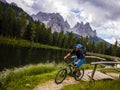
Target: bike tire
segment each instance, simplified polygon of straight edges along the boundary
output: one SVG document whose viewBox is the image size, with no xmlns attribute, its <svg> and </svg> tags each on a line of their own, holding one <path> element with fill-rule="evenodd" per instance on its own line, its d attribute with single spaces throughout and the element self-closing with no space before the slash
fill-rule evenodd
<svg viewBox="0 0 120 90">
<path fill-rule="evenodd" d="M 79 75 L 75 75 L 79 72 L 77 70 L 76 72 L 74 77 L 76 81 L 80 81 L 84 75 L 84 69 L 82 67 L 80 71 L 81 74 L 78 76 Z"/>
<path fill-rule="evenodd" d="M 59 70 L 55 77 L 55 83 L 58 84 L 62 83 L 65 79 L 67 75 L 67 69 L 62 69 L 60 70 Z M 60 77 L 60 81 L 59 79 Z"/>
</svg>

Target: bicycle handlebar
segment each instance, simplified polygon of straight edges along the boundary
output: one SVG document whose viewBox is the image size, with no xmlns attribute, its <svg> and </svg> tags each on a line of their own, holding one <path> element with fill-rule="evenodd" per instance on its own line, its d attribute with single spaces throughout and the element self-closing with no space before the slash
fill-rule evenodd
<svg viewBox="0 0 120 90">
<path fill-rule="evenodd" d="M 71 57 L 70 57 L 65 60 L 66 64 L 74 64 L 75 67 L 77 65 L 75 64 L 71 61 L 69 60 L 75 56 Z"/>
<path fill-rule="evenodd" d="M 73 61 L 69 60 L 72 58 L 70 57 L 65 60 L 66 64 L 73 64 Z"/>
</svg>

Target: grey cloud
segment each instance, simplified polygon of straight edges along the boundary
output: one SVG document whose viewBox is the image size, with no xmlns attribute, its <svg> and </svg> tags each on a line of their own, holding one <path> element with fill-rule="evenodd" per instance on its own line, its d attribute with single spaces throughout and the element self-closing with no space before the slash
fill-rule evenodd
<svg viewBox="0 0 120 90">
<path fill-rule="evenodd" d="M 45 10 L 45 9 L 43 5 L 45 4 L 43 0 L 41 0 L 38 2 L 39 1 L 34 1 L 33 5 L 32 6 L 33 9 L 37 12 Z M 40 1 L 41 1 L 42 2 L 40 2 Z"/>
<path fill-rule="evenodd" d="M 102 25 L 109 20 L 110 21 L 115 21 L 120 19 L 120 5 L 118 4 L 119 0 L 74 0 L 74 3 L 73 1 L 69 2 L 69 5 L 68 2 L 70 0 L 63 1 L 65 0 L 61 0 L 60 2 L 67 7 L 73 9 L 71 8 L 76 8 L 76 7 L 80 9 L 82 8 L 84 11 L 84 9 L 88 10 L 84 12 L 88 12 L 87 13 L 89 17 L 89 14 L 92 14 L 93 15 L 93 19 L 91 23 L 96 26 L 98 26 Z M 57 9 L 54 8 L 56 8 L 54 4 L 54 3 L 59 1 L 55 0 L 34 0 L 34 4 L 33 2 L 32 8 L 34 11 L 34 12 L 38 13 L 39 11 L 46 12 L 50 13 L 57 12 Z M 60 11 L 59 13 L 61 13 Z M 84 18 L 86 18 L 85 16 Z"/>
<path fill-rule="evenodd" d="M 52 13 L 52 2 L 54 1 L 48 0 L 35 0 L 32 6 L 33 10 L 36 12 L 42 11 L 43 12 L 48 12 L 49 14 L 50 10 Z"/>
<path fill-rule="evenodd" d="M 109 13 L 106 15 L 106 13 L 104 17 L 107 19 L 112 20 L 119 20 L 120 18 L 120 4 L 117 2 L 120 2 L 119 0 L 78 0 L 78 3 L 83 4 L 89 3 L 89 4 L 93 6 L 97 9 L 101 9 L 103 11 L 98 13 L 100 13 L 100 14 L 105 12 Z"/>
<path fill-rule="evenodd" d="M 29 8 L 31 8 L 30 4 L 29 6 L 27 2 L 26 4 L 26 2 L 22 0 L 21 3 L 25 6 Z"/>
</svg>

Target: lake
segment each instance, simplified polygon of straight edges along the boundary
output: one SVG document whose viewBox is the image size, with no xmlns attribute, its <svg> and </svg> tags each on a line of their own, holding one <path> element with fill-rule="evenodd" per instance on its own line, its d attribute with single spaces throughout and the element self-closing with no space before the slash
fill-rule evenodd
<svg viewBox="0 0 120 90">
<path fill-rule="evenodd" d="M 63 58 L 69 51 L 59 50 L 47 49 L 37 48 L 33 48 L 19 47 L 15 47 L 8 45 L 0 45 L 0 70 L 2 70 L 6 68 L 10 68 L 23 66 L 29 64 L 45 63 L 52 63 L 52 62 L 56 63 L 60 63 L 64 61 Z M 85 63 L 89 63 L 93 61 L 97 61 L 93 59 L 89 59 L 88 61 L 87 59 Z"/>
</svg>

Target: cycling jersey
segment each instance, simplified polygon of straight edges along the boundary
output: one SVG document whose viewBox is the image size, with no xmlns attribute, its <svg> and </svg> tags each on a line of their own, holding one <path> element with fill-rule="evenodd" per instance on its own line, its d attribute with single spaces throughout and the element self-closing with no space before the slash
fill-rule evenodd
<svg viewBox="0 0 120 90">
<path fill-rule="evenodd" d="M 85 58 L 85 56 L 82 50 L 81 49 L 77 51 L 76 52 L 76 48 L 75 48 L 69 53 L 72 54 L 76 54 L 77 58 L 81 59 Z"/>
</svg>

